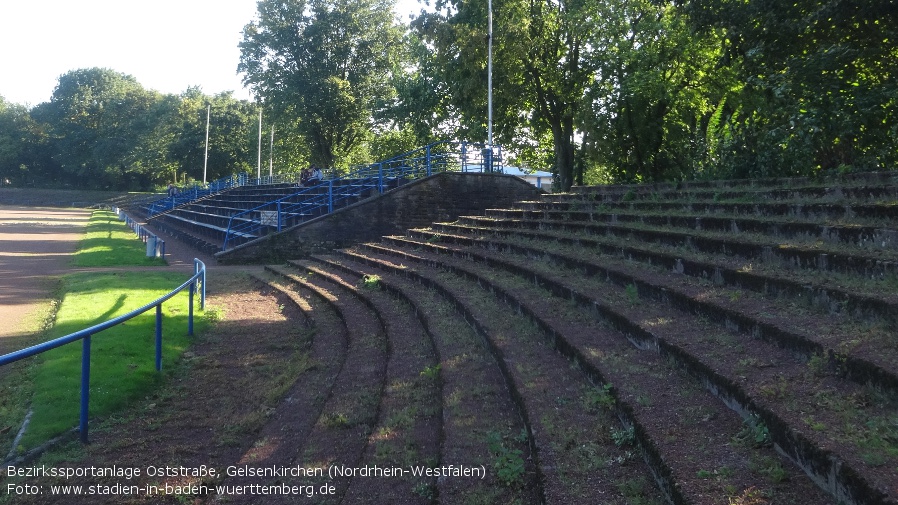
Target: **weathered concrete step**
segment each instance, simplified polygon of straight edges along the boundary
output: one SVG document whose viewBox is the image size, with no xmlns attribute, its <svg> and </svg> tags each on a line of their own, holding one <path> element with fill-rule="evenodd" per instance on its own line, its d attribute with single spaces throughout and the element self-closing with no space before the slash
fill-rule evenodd
<svg viewBox="0 0 898 505">
<path fill-rule="evenodd" d="M 649 201 L 656 202 L 676 201 L 680 202 L 743 203 L 748 201 L 762 203 L 773 202 L 796 203 L 829 203 L 842 204 L 846 202 L 856 203 L 880 203 L 898 199 L 898 186 L 892 184 L 862 185 L 799 186 L 788 188 L 775 188 L 737 187 L 710 189 L 664 189 L 652 191 L 645 187 L 632 187 L 553 195 L 547 195 L 541 199 L 547 202 L 561 202 L 623 203 Z"/>
<path fill-rule="evenodd" d="M 439 377 L 425 371 L 437 369 L 438 362 L 432 340 L 421 337 L 426 333 L 411 307 L 394 299 L 377 287 L 374 281 L 370 287 L 365 287 L 362 274 L 339 269 L 320 261 L 288 261 L 298 272 L 319 276 L 339 284 L 359 298 L 379 315 L 386 328 L 388 355 L 385 384 L 377 422 L 368 440 L 360 466 L 390 468 L 398 465 L 407 468 L 427 462 L 440 461 L 440 442 L 443 438 L 441 396 Z M 415 486 L 436 489 L 436 478 L 408 475 L 387 479 L 354 479 L 341 503 L 431 503 L 424 493 L 414 494 Z"/>
<path fill-rule="evenodd" d="M 832 314 L 846 314 L 861 321 L 886 322 L 891 325 L 898 323 L 898 293 L 876 289 L 875 283 L 867 282 L 853 289 L 860 290 L 870 287 L 870 294 L 853 292 L 839 287 L 833 287 L 831 283 L 818 283 L 819 273 L 812 275 L 798 275 L 802 272 L 780 271 L 777 276 L 762 273 L 756 270 L 746 272 L 743 262 L 716 258 L 712 261 L 703 255 L 691 254 L 687 251 L 665 252 L 657 247 L 653 248 L 634 247 L 627 241 L 605 237 L 597 238 L 558 232 L 501 227 L 502 222 L 487 220 L 476 220 L 471 217 L 470 221 L 481 226 L 452 223 L 435 223 L 430 228 L 446 234 L 459 234 L 479 239 L 490 237 L 521 245 L 526 241 L 537 241 L 560 245 L 569 250 L 596 250 L 606 255 L 616 256 L 660 267 L 683 275 L 712 281 L 716 285 L 749 290 L 772 297 L 781 297 L 795 300 L 804 306 L 811 305 Z"/>
<path fill-rule="evenodd" d="M 889 334 L 883 334 L 876 348 L 858 347 L 843 335 L 844 328 L 823 328 L 813 317 L 807 325 L 787 325 L 788 321 L 775 317 L 783 309 L 775 305 L 766 312 L 760 309 L 747 314 L 742 307 L 744 300 L 728 300 L 722 293 L 712 299 L 708 298 L 705 287 L 691 288 L 687 279 L 679 276 L 667 280 L 663 275 L 646 276 L 642 269 L 620 264 L 613 258 L 603 258 L 602 262 L 591 256 L 584 257 L 552 252 L 542 248 L 505 243 L 501 245 L 493 244 L 492 248 L 531 258 L 543 258 L 570 269 L 578 270 L 588 276 L 598 276 L 623 287 L 632 285 L 640 294 L 684 311 L 705 317 L 727 328 L 735 328 L 808 357 L 825 356 L 846 376 L 860 384 L 870 383 L 892 394 L 898 391 L 898 375 L 895 364 L 896 349 L 883 343 Z M 466 249 L 462 254 L 483 257 L 478 251 L 490 246 L 489 241 L 455 235 L 436 235 L 446 243 L 453 243 Z M 418 238 L 418 247 L 433 247 L 433 232 L 428 230 L 410 230 L 409 235 Z M 492 264 L 504 268 L 521 269 L 496 260 L 491 260 Z M 384 240 L 403 242 L 402 237 L 389 237 Z"/>
<path fill-rule="evenodd" d="M 442 503 L 462 503 L 487 497 L 494 502 L 540 503 L 544 501 L 541 486 L 542 480 L 530 456 L 532 450 L 525 440 L 505 439 L 502 447 L 511 452 L 520 451 L 524 459 L 524 474 L 525 486 L 506 486 L 498 479 L 496 470 L 489 465 L 498 461 L 490 449 L 489 434 L 515 435 L 527 430 L 520 413 L 509 395 L 506 383 L 482 339 L 457 313 L 455 307 L 438 293 L 400 275 L 395 275 L 348 261 L 342 261 L 338 264 L 329 263 L 331 267 L 364 274 L 377 275 L 377 284 L 387 292 L 412 306 L 433 343 L 440 360 L 438 367 L 425 371 L 427 375 L 438 375 L 442 393 L 444 434 L 440 464 L 469 467 L 480 465 L 487 469 L 486 477 L 482 479 L 445 478 L 437 481 L 436 493 Z"/>
<path fill-rule="evenodd" d="M 549 220 L 570 220 L 606 223 L 636 223 L 654 226 L 673 227 L 695 230 L 716 231 L 737 234 L 753 233 L 791 239 L 802 243 L 822 241 L 827 243 L 842 244 L 863 248 L 898 249 L 898 229 L 888 227 L 886 222 L 877 226 L 857 224 L 832 224 L 820 219 L 804 220 L 787 220 L 778 215 L 767 216 L 759 219 L 737 215 L 686 213 L 653 213 L 628 211 L 616 212 L 601 206 L 585 206 L 568 203 L 518 202 L 514 208 L 530 213 L 527 217 Z"/>
<path fill-rule="evenodd" d="M 727 503 L 723 489 L 732 488 L 739 494 L 750 488 L 762 486 L 768 491 L 769 480 L 752 469 L 752 460 L 777 460 L 772 450 L 756 452 L 744 447 L 735 447 L 729 441 L 744 429 L 740 418 L 722 407 L 716 399 L 701 393 L 697 383 L 665 365 L 661 354 L 634 349 L 622 335 L 609 330 L 580 309 L 566 311 L 546 302 L 551 296 L 527 283 L 516 282 L 487 269 L 483 277 L 474 273 L 476 266 L 461 260 L 467 267 L 459 268 L 434 258 L 409 266 L 409 256 L 393 250 L 405 265 L 406 269 L 450 287 L 456 297 L 463 298 L 479 290 L 478 285 L 513 303 L 513 312 L 521 312 L 535 319 L 543 332 L 551 336 L 553 347 L 560 349 L 593 379 L 606 386 L 591 390 L 591 401 L 616 407 L 628 426 L 623 432 L 641 439 L 640 446 L 673 503 Z M 789 471 L 777 468 L 793 475 L 789 486 L 777 485 L 777 494 L 787 494 L 801 488 L 809 499 L 795 503 L 825 503 L 827 498 L 806 479 L 802 479 L 797 468 Z M 548 360 L 549 348 L 537 356 L 515 358 L 506 354 L 506 358 L 527 371 L 538 366 L 535 362 Z M 725 467 L 711 483 L 695 476 L 713 472 L 704 468 L 711 461 L 725 461 L 732 469 L 732 475 Z M 438 269 L 450 267 L 456 276 L 469 276 L 467 283 L 440 275 Z M 368 259 L 388 258 L 391 251 L 364 252 Z M 486 303 L 475 299 L 468 304 L 472 312 Z M 612 438 L 624 436 L 620 430 L 610 432 Z M 664 417 L 656 416 L 659 411 L 666 412 Z"/>
<path fill-rule="evenodd" d="M 804 202 L 788 203 L 727 203 L 705 202 L 690 203 L 684 202 L 624 202 L 605 204 L 607 207 L 638 211 L 684 212 L 706 214 L 742 214 L 764 216 L 785 216 L 806 219 L 822 220 L 826 219 L 851 221 L 857 219 L 890 221 L 898 217 L 898 205 L 893 203 L 873 204 L 858 203 L 852 204 L 808 203 Z"/>
<path fill-rule="evenodd" d="M 747 190 L 753 188 L 795 188 L 815 186 L 835 186 L 848 187 L 893 185 L 898 184 L 898 175 L 893 171 L 880 171 L 849 174 L 842 174 L 829 176 L 822 178 L 795 177 L 711 180 L 707 181 L 691 181 L 625 184 L 586 186 L 574 186 L 571 194 L 581 194 L 585 195 L 607 193 L 647 192 L 672 191 L 686 191 L 709 188 L 720 190 L 737 189 Z"/>
<path fill-rule="evenodd" d="M 234 462 L 253 466 L 276 467 L 306 466 L 301 458 L 313 427 L 319 418 L 346 356 L 347 338 L 345 326 L 329 306 L 306 290 L 299 292 L 289 289 L 272 276 L 262 274 L 253 276 L 260 282 L 274 290 L 282 297 L 288 299 L 310 319 L 314 334 L 299 376 L 294 384 L 270 384 L 271 395 L 279 389 L 288 388 L 282 401 L 273 408 L 257 434 L 255 443 L 249 446 L 239 460 Z M 226 480 L 225 485 L 245 485 L 258 484 L 257 479 L 232 477 Z M 252 497 L 228 496 L 236 503 L 251 503 Z M 285 477 L 285 483 L 289 485 L 303 485 L 301 478 Z M 283 346 L 293 345 L 288 341 L 284 341 Z M 297 325 L 297 331 L 306 331 Z"/>
<path fill-rule="evenodd" d="M 533 229 L 553 229 L 581 234 L 607 235 L 615 237 L 676 247 L 686 247 L 702 253 L 737 256 L 750 260 L 781 265 L 785 268 L 796 268 L 847 273 L 872 277 L 898 274 L 898 260 L 894 251 L 885 249 L 877 250 L 850 249 L 846 252 L 838 248 L 802 247 L 763 237 L 753 240 L 745 235 L 737 237 L 716 232 L 671 230 L 664 227 L 652 227 L 557 220 L 549 221 L 522 217 L 524 212 L 507 209 L 488 209 L 487 218 L 501 220 L 506 224 Z"/>
<path fill-rule="evenodd" d="M 378 415 L 383 391 L 387 361 L 387 349 L 382 321 L 360 300 L 347 294 L 343 287 L 319 276 L 302 277 L 278 267 L 266 266 L 266 270 L 292 283 L 314 292 L 333 307 L 346 326 L 348 334 L 346 358 L 331 390 L 322 413 L 309 437 L 302 458 L 304 464 L 312 466 L 326 463 L 357 468 Z M 323 477 L 306 477 L 306 483 L 317 486 L 328 483 L 336 488 L 334 496 L 340 499 L 348 489 L 352 478 L 340 477 L 331 480 L 325 467 Z"/>
<path fill-rule="evenodd" d="M 704 354 L 697 357 L 688 352 L 691 340 L 705 323 L 683 315 L 684 323 L 677 323 L 678 316 L 669 313 L 652 319 L 645 307 L 634 309 L 629 319 L 618 310 L 583 293 L 609 293 L 609 288 L 601 283 L 578 291 L 569 283 L 584 279 L 580 269 L 565 276 L 575 281 L 562 282 L 549 278 L 547 273 L 538 274 L 529 266 L 532 262 L 525 260 L 515 265 L 495 258 L 496 252 L 488 253 L 492 258 L 479 258 L 469 251 L 461 254 L 455 264 L 439 257 L 434 258 L 425 252 L 387 251 L 404 258 L 407 262 L 421 261 L 431 265 L 440 264 L 445 268 L 467 270 L 472 260 L 483 261 L 493 269 L 503 266 L 551 290 L 558 296 L 572 298 L 585 308 L 598 308 L 608 322 L 643 345 L 658 346 L 662 352 L 674 357 L 703 381 L 726 402 L 742 410 L 756 409 L 756 414 L 763 419 L 780 448 L 834 495 L 853 503 L 892 503 L 888 495 L 893 487 L 895 476 L 888 470 L 890 434 L 882 432 L 880 425 L 891 423 L 893 408 L 889 400 L 882 400 L 879 408 L 855 413 L 857 418 L 848 433 L 859 445 L 842 449 L 845 445 L 838 432 L 832 435 L 802 430 L 815 413 L 814 401 L 807 402 L 807 390 L 812 393 L 829 390 L 832 384 L 797 391 L 794 396 L 805 399 L 804 412 L 790 408 L 771 410 L 769 406 L 776 403 L 766 396 L 783 389 L 784 380 L 781 374 L 770 380 L 752 385 L 754 396 L 733 371 L 760 362 L 765 369 L 771 361 L 770 356 L 779 353 L 780 357 L 772 360 L 787 364 L 792 361 L 789 355 L 770 348 L 764 353 L 733 364 L 732 350 L 718 353 L 732 361 L 711 366 L 702 361 Z M 850 384 L 840 389 L 845 396 L 859 398 L 869 397 L 870 393 L 857 385 Z M 680 342 L 658 338 L 677 326 L 682 327 Z M 876 456 L 864 445 L 874 440 L 882 441 Z M 790 380 L 798 382 L 805 368 L 787 368 L 793 376 Z M 835 414 L 830 413 L 827 419 L 844 417 L 837 405 Z M 861 434 L 856 427 L 867 424 L 868 433 Z M 648 327 L 640 327 L 631 321 L 647 321 Z M 626 295 L 619 293 L 618 302 L 631 296 L 628 289 Z M 760 343 L 754 342 L 751 353 L 757 353 Z M 886 466 L 868 463 L 877 460 L 886 462 Z M 366 244 L 370 248 L 383 252 L 380 247 Z M 831 447 L 841 448 L 837 453 L 832 452 Z M 870 480 L 866 481 L 858 475 L 865 475 Z M 723 358 L 715 357 L 712 363 Z M 431 245 L 425 248 L 443 247 Z"/>
</svg>

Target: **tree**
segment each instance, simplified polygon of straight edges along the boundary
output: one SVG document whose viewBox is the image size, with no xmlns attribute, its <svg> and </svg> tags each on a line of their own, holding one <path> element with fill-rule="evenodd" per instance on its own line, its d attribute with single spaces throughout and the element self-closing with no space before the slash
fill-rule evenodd
<svg viewBox="0 0 898 505">
<path fill-rule="evenodd" d="M 206 132 L 207 106 L 211 106 L 210 113 L 209 144 L 206 180 L 210 181 L 233 174 L 251 171 L 255 166 L 257 143 L 257 107 L 247 101 L 234 99 L 228 91 L 211 97 L 203 94 L 199 88 L 189 88 L 178 98 L 178 105 L 169 128 L 171 138 L 167 145 L 167 154 L 175 174 L 185 174 L 196 180 L 203 180 L 203 169 L 206 164 Z"/>
<path fill-rule="evenodd" d="M 589 106 L 583 109 L 585 160 L 607 176 L 600 179 L 623 182 L 677 180 L 693 176 L 705 169 L 712 145 L 706 141 L 708 127 L 716 128 L 715 114 L 730 104 L 731 94 L 742 87 L 731 70 L 718 65 L 722 49 L 722 39 L 716 31 L 697 33 L 691 30 L 685 13 L 671 5 L 648 0 L 628 1 L 605 0 L 602 4 L 601 25 L 590 38 L 590 44 L 601 50 L 593 52 L 595 76 L 588 92 Z"/>
<path fill-rule="evenodd" d="M 732 167 L 731 174 L 740 176 L 810 174 L 820 170 L 858 168 L 892 168 L 898 160 L 898 80 L 898 12 L 893 3 L 874 0 L 799 0 L 792 2 L 745 2 L 733 0 L 697 0 L 684 4 L 697 31 L 724 30 L 727 44 L 721 63 L 738 69 L 745 85 L 739 100 L 740 107 L 727 116 L 726 162 Z"/>
<path fill-rule="evenodd" d="M 554 170 L 561 188 L 568 189 L 573 182 L 574 158 L 578 113 L 584 102 L 584 95 L 592 74 L 589 55 L 593 49 L 587 42 L 596 18 L 595 3 L 576 0 L 495 0 L 494 5 L 494 65 L 493 69 L 495 124 L 498 136 L 504 144 L 532 144 L 546 132 L 551 134 Z M 434 53 L 442 70 L 443 80 L 450 89 L 453 104 L 464 114 L 461 134 L 485 137 L 486 104 L 487 18 L 486 2 L 467 0 L 448 0 L 436 3 L 441 12 L 422 14 L 414 23 L 416 31 Z"/>
<path fill-rule="evenodd" d="M 348 164 L 364 144 L 374 122 L 374 106 L 388 102 L 394 92 L 391 86 L 391 73 L 396 66 L 401 35 L 393 20 L 391 0 L 263 0 L 258 3 L 259 19 L 244 27 L 239 70 L 245 74 L 244 81 L 281 124 L 295 126 L 308 143 L 312 162 L 328 167 Z"/>
<path fill-rule="evenodd" d="M 0 186 L 8 184 L 20 184 L 27 175 L 27 167 L 23 167 L 23 157 L 28 146 L 27 131 L 27 123 L 30 118 L 24 107 L 6 102 L 4 98 L 0 95 Z"/>
<path fill-rule="evenodd" d="M 151 131 L 154 124 L 145 117 L 160 97 L 158 93 L 147 91 L 131 76 L 100 68 L 72 70 L 61 76 L 50 102 L 39 105 L 34 111 L 35 117 L 48 125 L 51 137 L 50 146 L 53 158 L 59 165 L 64 182 L 82 187 L 127 189 L 136 178 L 137 166 L 133 164 L 132 152 L 141 137 Z"/>
</svg>

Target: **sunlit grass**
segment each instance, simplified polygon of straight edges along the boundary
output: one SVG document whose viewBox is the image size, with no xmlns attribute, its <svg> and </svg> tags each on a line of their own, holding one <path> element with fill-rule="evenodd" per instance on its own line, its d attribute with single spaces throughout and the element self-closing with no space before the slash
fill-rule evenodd
<svg viewBox="0 0 898 505">
<path fill-rule="evenodd" d="M 79 267 L 162 265 L 168 264 L 163 258 L 146 257 L 146 246 L 128 226 L 113 212 L 102 210 L 98 210 L 93 213 L 87 227 L 85 235 L 79 244 L 78 251 L 74 254 L 73 265 Z"/>
<path fill-rule="evenodd" d="M 155 308 L 116 327 L 92 336 L 90 379 L 90 416 L 95 417 L 110 413 L 149 393 L 162 377 L 155 370 Z M 172 290 L 187 279 L 183 273 L 164 272 L 75 274 L 64 277 L 64 295 L 55 326 L 47 334 L 48 339 L 64 336 L 140 308 Z M 77 425 L 79 416 L 82 342 L 77 341 L 37 356 L 32 372 L 34 392 L 31 423 L 20 445 L 20 450 L 26 450 L 68 430 Z M 189 344 L 187 332 L 188 295 L 186 291 L 163 304 L 163 370 L 172 365 Z M 197 317 L 195 331 L 200 331 L 204 319 Z"/>
</svg>

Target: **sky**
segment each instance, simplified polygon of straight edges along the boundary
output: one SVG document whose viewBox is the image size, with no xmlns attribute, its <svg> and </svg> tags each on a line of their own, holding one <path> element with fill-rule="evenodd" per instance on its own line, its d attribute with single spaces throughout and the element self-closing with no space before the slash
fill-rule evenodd
<svg viewBox="0 0 898 505">
<path fill-rule="evenodd" d="M 224 91 L 232 91 L 237 99 L 252 99 L 236 71 L 239 60 L 238 44 L 242 38 L 242 28 L 256 17 L 256 0 L 155 0 L 151 2 L 130 0 L 14 0 L 2 2 L 0 14 L 4 21 L 0 34 L 0 95 L 8 102 L 32 106 L 49 101 L 60 76 L 73 69 L 99 67 L 134 76 L 143 87 L 166 93 L 179 94 L 191 86 L 199 86 L 205 94 L 212 95 Z M 402 21 L 407 22 L 408 13 L 420 10 L 416 0 L 398 0 Z"/>
</svg>

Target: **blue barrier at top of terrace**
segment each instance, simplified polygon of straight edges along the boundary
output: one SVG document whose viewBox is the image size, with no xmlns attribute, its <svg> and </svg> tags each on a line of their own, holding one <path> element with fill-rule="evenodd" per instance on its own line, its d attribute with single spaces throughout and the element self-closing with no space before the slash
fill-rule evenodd
<svg viewBox="0 0 898 505">
<path fill-rule="evenodd" d="M 147 217 L 151 217 L 179 206 L 209 195 L 223 191 L 241 185 L 241 181 L 246 179 L 245 173 L 240 175 L 233 175 L 216 180 L 205 186 L 201 186 L 197 184 L 190 188 L 185 189 L 174 196 L 168 196 L 152 202 L 147 208 Z"/>
<path fill-rule="evenodd" d="M 295 193 L 230 216 L 222 251 L 237 242 L 243 242 L 257 238 L 263 226 L 271 227 L 279 232 L 286 226 L 332 212 L 336 208 L 372 190 L 382 194 L 391 182 L 408 181 L 447 171 L 482 172 L 502 172 L 501 146 L 494 146 L 490 149 L 481 144 L 462 142 L 443 141 L 410 151 L 384 161 L 354 168 L 347 175 L 326 180 L 318 184 L 301 189 Z M 287 218 L 292 218 L 289 224 Z"/>
</svg>

